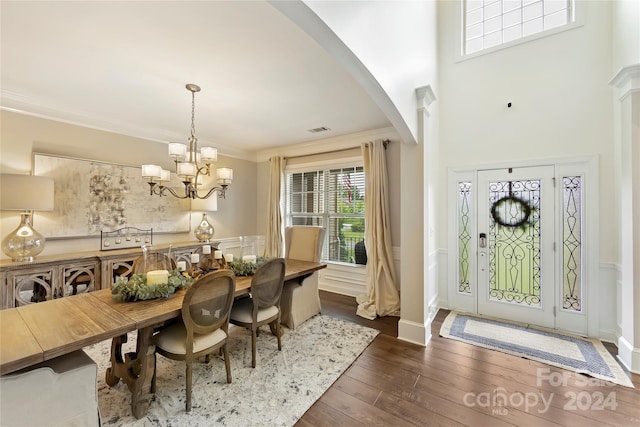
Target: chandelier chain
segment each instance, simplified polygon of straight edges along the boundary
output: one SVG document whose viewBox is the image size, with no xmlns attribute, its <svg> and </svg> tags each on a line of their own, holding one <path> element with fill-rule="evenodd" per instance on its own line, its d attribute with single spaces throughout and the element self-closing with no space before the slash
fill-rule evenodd
<svg viewBox="0 0 640 427">
<path fill-rule="evenodd" d="M 195 136 L 195 91 L 192 91 L 192 99 L 191 120 L 191 137 L 194 142 L 198 140 Z M 194 150 L 198 147 L 193 147 Z"/>
</svg>

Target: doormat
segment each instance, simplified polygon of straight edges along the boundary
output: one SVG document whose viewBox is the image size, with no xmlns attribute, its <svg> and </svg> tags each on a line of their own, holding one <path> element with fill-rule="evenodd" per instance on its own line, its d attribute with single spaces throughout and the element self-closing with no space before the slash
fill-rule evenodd
<svg viewBox="0 0 640 427">
<path fill-rule="evenodd" d="M 524 324 L 507 322 L 466 314 L 451 312 L 444 321 L 439 334 L 444 337 L 540 362 L 597 378 L 628 387 L 634 388 L 633 384 L 622 368 L 599 340 L 590 338 L 585 338 Z"/>
</svg>

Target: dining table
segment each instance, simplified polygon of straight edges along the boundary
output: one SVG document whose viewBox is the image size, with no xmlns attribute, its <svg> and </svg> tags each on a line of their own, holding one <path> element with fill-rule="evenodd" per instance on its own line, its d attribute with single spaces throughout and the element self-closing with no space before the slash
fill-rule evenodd
<svg viewBox="0 0 640 427">
<path fill-rule="evenodd" d="M 183 287 L 169 297 L 131 302 L 124 302 L 114 297 L 109 288 L 0 311 L 0 375 L 10 373 L 108 339 L 112 339 L 110 360 L 111 366 L 106 369 L 105 380 L 110 387 L 124 381 L 131 393 L 132 414 L 139 420 L 147 413 L 150 399 L 151 381 L 155 370 L 153 336 L 154 330 L 168 321 L 181 317 L 182 302 L 186 291 Z M 286 263 L 285 281 L 307 276 L 318 270 L 325 268 L 327 264 L 288 259 Z M 252 276 L 235 276 L 235 297 L 242 297 L 250 292 Z M 135 351 L 122 354 L 123 344 L 127 342 L 127 333 L 137 331 Z"/>
</svg>

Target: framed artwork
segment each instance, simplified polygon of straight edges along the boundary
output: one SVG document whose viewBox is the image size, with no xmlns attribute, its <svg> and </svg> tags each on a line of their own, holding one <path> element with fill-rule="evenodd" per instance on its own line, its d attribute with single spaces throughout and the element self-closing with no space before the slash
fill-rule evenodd
<svg viewBox="0 0 640 427">
<path fill-rule="evenodd" d="M 146 229 L 153 228 L 154 233 L 177 233 L 190 231 L 190 200 L 167 197 L 150 196 L 148 183 L 141 176 L 141 168 L 132 166 L 39 153 L 33 153 L 33 167 L 34 175 L 50 177 L 54 179 L 54 210 L 50 212 L 37 212 L 38 223 L 36 228 L 48 238 L 60 238 L 100 236 L 101 231 L 107 232 L 131 226 Z M 176 176 L 172 175 L 171 187 L 178 188 L 184 187 Z"/>
</svg>

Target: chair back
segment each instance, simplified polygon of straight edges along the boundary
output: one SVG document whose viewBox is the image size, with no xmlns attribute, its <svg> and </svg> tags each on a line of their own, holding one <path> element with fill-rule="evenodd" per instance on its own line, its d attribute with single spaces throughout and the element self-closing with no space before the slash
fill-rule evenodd
<svg viewBox="0 0 640 427">
<path fill-rule="evenodd" d="M 273 258 L 268 261 L 257 269 L 252 279 L 251 288 L 251 293 L 254 310 L 254 319 L 257 314 L 258 309 L 274 306 L 279 306 L 283 287 L 286 264 L 284 258 Z"/>
<path fill-rule="evenodd" d="M 207 334 L 221 328 L 227 333 L 228 327 L 229 315 L 233 301 L 235 289 L 235 274 L 230 270 L 219 270 L 201 276 L 191 284 L 184 297 L 182 308 L 182 318 L 187 331 L 188 349 L 192 349 L 193 334 Z"/>
<path fill-rule="evenodd" d="M 325 233 L 326 229 L 318 226 L 290 226 L 285 228 L 285 246 L 286 250 L 285 255 L 287 259 L 293 259 L 305 261 L 317 262 L 321 259 Z"/>
<path fill-rule="evenodd" d="M 158 270 L 167 270 L 171 271 L 176 269 L 175 261 L 163 253 L 152 252 L 146 254 L 146 265 L 145 262 L 145 258 L 144 254 L 139 256 L 134 260 L 131 274 L 143 274 L 149 271 Z"/>
</svg>

